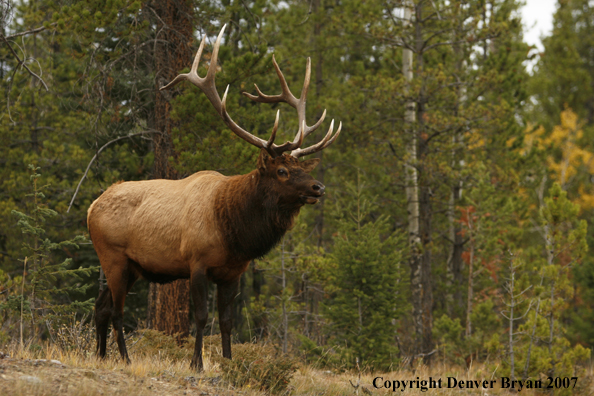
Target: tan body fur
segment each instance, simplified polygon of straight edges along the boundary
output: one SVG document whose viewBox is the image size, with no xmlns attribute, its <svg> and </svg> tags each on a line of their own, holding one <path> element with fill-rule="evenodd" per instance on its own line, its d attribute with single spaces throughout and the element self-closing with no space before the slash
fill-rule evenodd
<svg viewBox="0 0 594 396">
<path fill-rule="evenodd" d="M 215 208 L 216 196 L 224 191 L 232 178 L 211 171 L 204 171 L 181 180 L 155 180 L 114 184 L 90 206 L 88 213 L 88 224 L 95 248 L 102 262 L 102 256 L 116 254 L 141 264 L 143 269 L 148 272 L 182 278 L 189 278 L 192 272 L 198 270 L 209 271 L 209 275 L 217 280 L 232 280 L 243 272 L 249 261 L 242 263 L 231 263 L 239 271 L 217 271 L 217 267 L 228 267 L 230 258 L 225 249 L 223 237 L 217 227 Z M 110 268 L 104 268 L 107 279 L 111 279 Z M 235 176 L 234 178 L 241 178 L 246 176 Z"/>
</svg>

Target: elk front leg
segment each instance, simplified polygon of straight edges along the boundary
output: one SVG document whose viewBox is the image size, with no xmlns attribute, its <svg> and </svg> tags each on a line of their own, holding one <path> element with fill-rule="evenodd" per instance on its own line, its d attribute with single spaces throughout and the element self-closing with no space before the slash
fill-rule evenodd
<svg viewBox="0 0 594 396">
<path fill-rule="evenodd" d="M 206 272 L 197 271 L 191 275 L 191 292 L 192 298 L 195 308 L 195 318 L 197 328 L 194 353 L 190 367 L 199 371 L 203 371 L 203 359 L 202 355 L 203 335 L 203 330 L 206 325 L 208 317 L 207 296 L 208 285 Z"/>
<path fill-rule="evenodd" d="M 219 321 L 222 340 L 223 357 L 231 359 L 231 334 L 233 314 L 232 304 L 238 292 L 239 278 L 229 282 L 222 282 L 218 284 L 218 299 Z"/>
</svg>

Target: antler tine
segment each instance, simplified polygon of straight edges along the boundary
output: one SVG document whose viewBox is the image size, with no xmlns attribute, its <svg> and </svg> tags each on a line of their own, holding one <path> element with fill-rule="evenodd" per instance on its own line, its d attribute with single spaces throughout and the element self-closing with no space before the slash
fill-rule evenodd
<svg viewBox="0 0 594 396">
<path fill-rule="evenodd" d="M 260 103 L 274 103 L 285 102 L 297 109 L 299 101 L 292 93 L 289 88 L 285 78 L 273 54 L 272 61 L 280 81 L 282 92 L 278 95 L 267 95 L 262 92 L 256 84 L 254 84 L 257 92 L 258 92 L 258 96 L 245 92 L 242 94 L 254 101 Z"/>
<path fill-rule="evenodd" d="M 274 149 L 279 155 L 287 151 L 291 151 L 296 149 L 300 147 L 303 142 L 305 135 L 303 131 L 306 126 L 304 120 L 301 127 L 300 127 L 295 139 L 293 142 L 288 141 L 281 145 L 273 147 Z"/>
<path fill-rule="evenodd" d="M 279 154 L 274 150 L 274 142 L 278 128 L 279 123 L 280 111 L 281 110 L 277 110 L 275 121 L 270 138 L 269 139 L 266 143 L 265 149 L 271 156 L 275 157 Z"/>
<path fill-rule="evenodd" d="M 168 84 L 160 88 L 160 90 L 165 90 L 185 80 L 189 81 L 203 91 L 218 112 L 221 113 L 221 101 L 216 91 L 215 78 L 218 54 L 221 40 L 227 25 L 224 25 L 219 34 L 215 42 L 207 74 L 204 78 L 199 77 L 197 71 L 205 45 L 206 35 L 203 38 L 197 53 L 194 59 L 190 72 L 176 76 L 175 79 Z"/>
<path fill-rule="evenodd" d="M 297 148 L 301 146 L 306 135 L 305 131 L 306 127 L 306 123 L 305 120 L 303 120 L 301 130 L 298 134 L 298 139 L 296 143 L 297 143 Z"/>
<path fill-rule="evenodd" d="M 293 95 L 281 70 L 273 54 L 272 60 L 282 89 L 281 94 L 275 95 L 267 95 L 262 92 L 256 84 L 254 84 L 258 95 L 253 95 L 246 92 L 242 93 L 247 97 L 256 102 L 263 103 L 273 103 L 286 102 L 297 110 L 299 122 L 299 131 L 292 142 L 287 142 L 282 145 L 273 148 L 279 154 L 285 151 L 289 151 L 297 149 L 302 143 L 304 138 L 317 129 L 325 119 L 326 113 L 325 109 L 319 120 L 313 126 L 307 126 L 306 121 L 306 100 L 311 80 L 311 58 L 307 57 L 306 70 L 302 91 L 299 100 Z"/>
<path fill-rule="evenodd" d="M 206 34 L 203 38 L 193 62 L 190 72 L 176 76 L 170 83 L 160 88 L 160 90 L 165 90 L 177 84 L 182 81 L 186 80 L 199 87 L 213 103 L 219 112 L 220 110 L 211 96 L 212 94 L 211 90 L 213 90 L 217 97 L 218 97 L 214 83 L 214 77 L 216 70 L 216 66 L 219 48 L 221 39 L 226 28 L 225 24 L 220 32 L 214 45 L 213 52 L 207 74 L 204 78 L 199 77 L 197 71 L 205 45 L 206 39 Z"/>
<path fill-rule="evenodd" d="M 228 92 L 230 85 L 227 85 L 227 86 L 224 93 L 221 103 L 221 108 L 223 113 L 226 113 L 226 100 Z"/>
<path fill-rule="evenodd" d="M 203 50 L 205 46 L 206 34 L 202 40 L 196 55 L 193 62 L 190 72 L 184 74 L 180 74 L 174 78 L 171 82 L 164 86 L 160 88 L 161 91 L 169 88 L 177 84 L 182 81 L 187 80 L 195 85 L 199 85 L 204 80 L 198 76 L 197 71 Z M 226 26 L 226 24 L 222 30 L 223 32 Z"/>
<path fill-rule="evenodd" d="M 272 59 L 278 78 L 279 76 L 279 81 L 281 85 L 282 93 L 279 97 L 281 97 L 288 103 L 295 108 L 297 108 L 299 101 L 292 93 L 282 72 L 275 58 L 274 53 Z"/>
<path fill-rule="evenodd" d="M 242 92 L 243 95 L 256 102 L 263 103 L 276 103 L 275 96 L 270 96 L 263 93 L 261 91 L 257 85 L 258 84 L 254 84 L 254 86 L 258 94 L 258 96 L 253 95 L 247 92 Z"/>
<path fill-rule="evenodd" d="M 205 79 L 208 80 L 212 79 L 213 85 L 214 87 L 214 77 L 216 72 L 216 68 L 221 40 L 226 27 L 226 23 L 221 30 L 215 42 L 212 53 L 209 68 Z"/>
<path fill-rule="evenodd" d="M 277 110 L 275 121 L 271 135 L 267 143 L 266 147 L 268 148 L 272 147 L 273 144 L 275 139 L 278 128 L 279 118 L 280 114 L 280 110 Z"/>
<path fill-rule="evenodd" d="M 314 125 L 310 126 L 306 126 L 305 136 L 308 136 L 310 133 L 314 131 L 321 125 L 324 120 L 326 116 L 326 110 L 325 108 L 322 115 L 320 118 Z"/>
<path fill-rule="evenodd" d="M 306 104 L 305 103 L 306 99 L 309 88 L 311 77 L 311 59 L 309 56 L 307 59 L 306 68 L 306 72 L 303 85 L 302 91 L 300 97 L 300 103 Z"/>
<path fill-rule="evenodd" d="M 215 78 L 219 49 L 222 37 L 226 28 L 226 23 L 221 30 L 214 44 L 209 66 L 206 76 L 201 79 L 195 71 L 191 76 L 192 80 L 189 80 L 200 88 L 215 108 L 218 113 L 227 121 L 227 119 L 223 114 L 222 102 L 216 89 Z M 235 124 L 229 116 L 228 119 L 234 124 Z M 198 62 L 195 59 L 196 68 Z"/>
<path fill-rule="evenodd" d="M 201 57 L 205 45 L 206 39 L 206 35 L 204 35 L 196 55 L 193 62 L 190 73 L 193 74 L 197 74 L 197 71 Z"/>
<path fill-rule="evenodd" d="M 209 100 L 217 112 L 223 119 L 229 128 L 238 136 L 256 147 L 266 149 L 272 156 L 280 155 L 271 148 L 273 147 L 268 147 L 268 142 L 260 138 L 253 135 L 236 124 L 231 118 L 227 112 L 226 107 L 226 102 L 229 86 L 227 86 L 222 101 L 216 89 L 215 78 L 218 56 L 220 45 L 226 26 L 224 25 L 217 38 L 214 45 L 207 73 L 204 78 L 199 77 L 197 71 L 201 57 L 205 45 L 206 35 L 203 39 L 200 46 L 189 73 L 178 75 L 175 79 L 165 86 L 160 89 L 163 90 L 177 84 L 181 81 L 187 80 L 200 89 Z M 275 134 L 278 127 L 278 119 L 273 133 Z"/>
<path fill-rule="evenodd" d="M 298 158 L 302 156 L 308 155 L 322 150 L 331 145 L 336 139 L 340 134 L 342 126 L 342 122 L 339 123 L 339 126 L 335 134 L 332 136 L 334 125 L 334 120 L 332 120 L 330 127 L 328 132 L 322 140 L 316 144 L 304 149 L 299 148 L 291 152 L 291 156 Z"/>
</svg>

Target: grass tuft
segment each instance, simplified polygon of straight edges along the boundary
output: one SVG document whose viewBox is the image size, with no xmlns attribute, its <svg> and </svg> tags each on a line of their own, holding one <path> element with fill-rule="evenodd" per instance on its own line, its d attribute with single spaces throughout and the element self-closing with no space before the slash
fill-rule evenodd
<svg viewBox="0 0 594 396">
<path fill-rule="evenodd" d="M 275 395 L 288 394 L 290 390 L 289 386 L 291 379 L 297 368 L 297 361 L 289 356 L 282 356 L 275 349 L 269 345 L 244 344 L 234 345 L 233 360 L 221 359 L 220 362 L 224 380 L 236 387 L 248 387 L 258 389 Z"/>
</svg>

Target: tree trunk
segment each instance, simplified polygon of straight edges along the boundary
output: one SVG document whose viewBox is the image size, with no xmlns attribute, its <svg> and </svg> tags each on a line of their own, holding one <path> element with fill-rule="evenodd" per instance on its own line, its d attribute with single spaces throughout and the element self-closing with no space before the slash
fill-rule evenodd
<svg viewBox="0 0 594 396">
<path fill-rule="evenodd" d="M 474 239 L 474 227 L 471 210 L 468 210 L 467 214 L 468 218 L 468 222 L 470 245 L 470 251 L 468 281 L 467 303 L 466 322 L 466 330 L 465 334 L 468 339 L 472 333 L 472 328 L 471 317 L 473 305 L 473 284 L 474 270 L 473 272 L 474 264 L 474 254 L 475 250 Z"/>
<path fill-rule="evenodd" d="M 419 198 L 417 164 L 417 136 L 415 128 L 415 102 L 411 100 L 406 103 L 405 116 L 405 126 L 408 136 L 406 150 L 405 172 L 408 221 L 408 240 L 410 252 L 409 262 L 411 273 L 412 304 L 414 329 L 417 339 L 415 353 L 421 353 L 421 336 L 423 332 L 422 313 L 422 296 L 421 247 L 419 224 Z M 405 79 L 409 85 L 413 79 L 413 51 L 405 48 L 403 52 L 403 71 Z M 407 3 L 404 9 L 404 26 L 410 25 L 412 18 L 412 6 Z"/>
<path fill-rule="evenodd" d="M 189 335 L 189 281 L 185 280 L 180 280 L 164 285 L 151 283 L 149 293 L 149 307 L 151 314 L 151 328 L 157 330 L 161 331 L 169 335 L 176 335 L 176 338 L 180 341 Z"/>
<path fill-rule="evenodd" d="M 171 134 L 174 124 L 170 118 L 171 106 L 170 101 L 180 92 L 174 89 L 163 93 L 158 89 L 174 78 L 182 69 L 192 64 L 192 50 L 191 46 L 193 35 L 192 4 L 189 0 L 169 1 L 155 1 L 148 6 L 154 9 L 158 16 L 156 29 L 159 33 L 159 42 L 156 46 L 155 56 L 156 82 L 155 114 L 154 127 L 162 133 L 156 135 L 154 141 L 154 178 L 177 179 L 179 175 L 169 162 L 170 157 L 175 158 L 176 154 L 173 147 Z M 180 338 L 189 335 L 189 280 L 179 280 L 166 285 L 151 284 L 149 294 L 148 327 L 164 332 L 169 335 L 178 334 Z"/>
<path fill-rule="evenodd" d="M 422 251 L 420 265 L 421 281 L 420 290 L 421 294 L 420 299 L 422 326 L 420 334 L 421 338 L 420 347 L 420 352 L 425 355 L 430 353 L 433 347 L 432 336 L 433 285 L 432 280 L 432 251 L 431 247 L 432 241 L 432 218 L 433 220 L 431 188 L 424 186 L 421 191 L 420 198 L 420 222 Z M 425 364 L 430 364 L 431 355 L 427 355 L 424 359 Z"/>
<path fill-rule="evenodd" d="M 453 145 L 452 152 L 452 169 L 455 170 L 451 191 L 449 206 L 448 219 L 450 226 L 449 238 L 452 244 L 451 251 L 448 263 L 448 279 L 451 292 L 448 295 L 448 311 L 450 315 L 457 316 L 463 311 L 463 297 L 462 293 L 463 273 L 463 263 L 462 254 L 464 250 L 464 239 L 461 232 L 462 230 L 460 223 L 456 221 L 456 206 L 462 197 L 463 183 L 460 176 L 463 165 L 463 156 L 460 152 L 459 147 L 463 144 L 464 134 L 467 130 L 466 126 L 458 133 L 454 134 L 452 141 Z M 457 74 L 459 77 L 465 76 L 466 62 L 460 44 L 454 44 L 454 52 L 458 60 L 456 64 Z M 458 101 L 456 111 L 456 116 L 459 116 L 466 104 L 467 98 L 467 87 L 464 80 L 461 80 L 458 95 Z M 459 23 L 453 42 L 460 42 L 462 38 L 459 33 L 463 31 L 464 27 Z"/>
<path fill-rule="evenodd" d="M 514 330 L 514 315 L 515 301 L 514 290 L 515 276 L 515 272 L 513 268 L 513 263 L 512 261 L 511 283 L 510 287 L 511 293 L 510 315 L 509 320 L 509 332 L 508 336 L 510 363 L 510 377 L 512 381 L 515 379 L 514 369 L 515 371 L 514 350 L 513 340 Z"/>
<path fill-rule="evenodd" d="M 534 321 L 531 334 L 526 356 L 525 366 L 523 375 L 522 379 L 527 380 L 530 366 L 531 354 L 532 347 L 536 339 L 536 331 L 538 323 L 538 318 L 540 311 L 541 297 L 539 296 L 537 300 L 537 304 L 535 310 L 534 317 Z M 544 275 L 541 275 L 540 287 L 542 287 L 544 280 Z"/>
<path fill-rule="evenodd" d="M 281 254 L 281 267 L 282 289 L 282 295 L 281 299 L 282 307 L 282 350 L 283 354 L 286 354 L 288 349 L 288 314 L 286 304 L 286 282 L 285 259 L 285 250 L 284 237 L 282 241 Z"/>
<path fill-rule="evenodd" d="M 551 279 L 550 293 L 551 297 L 550 310 L 547 320 L 549 321 L 549 336 L 548 345 L 549 355 L 552 359 L 552 369 L 549 374 L 553 377 L 555 368 L 555 360 L 553 356 L 552 349 L 554 338 L 554 309 L 555 287 L 555 278 Z M 542 231 L 544 235 L 547 255 L 547 266 L 550 267 L 554 265 L 555 251 L 555 244 L 554 237 L 548 224 L 545 224 Z M 544 205 L 544 196 L 546 177 L 542 181 L 539 192 L 539 198 L 541 209 Z"/>
<path fill-rule="evenodd" d="M 456 220 L 456 205 L 461 198 L 462 192 L 462 182 L 459 180 L 455 180 L 450 197 L 448 219 L 450 226 L 449 236 L 452 244 L 450 256 L 448 263 L 448 275 L 451 282 L 451 292 L 449 300 L 448 312 L 454 316 L 458 316 L 464 307 L 462 290 L 463 276 L 463 262 L 462 255 L 464 251 L 464 239 L 461 232 L 462 230 L 460 225 Z M 454 161 L 458 162 L 455 158 L 454 154 Z"/>
<path fill-rule="evenodd" d="M 432 241 L 432 194 L 429 185 L 421 186 L 422 157 L 427 148 L 424 139 L 423 123 L 424 111 L 422 103 L 425 90 L 422 86 L 416 100 L 412 100 L 412 92 L 407 92 L 411 99 L 406 103 L 405 122 L 409 136 L 406 148 L 406 158 L 405 169 L 410 258 L 413 319 L 416 341 L 415 349 L 417 354 L 427 357 L 428 361 L 432 347 L 432 312 L 433 306 L 432 283 L 432 259 L 430 245 Z M 424 47 L 422 25 L 422 3 L 414 4 L 408 1 L 404 9 L 404 27 L 410 26 L 414 22 L 414 34 L 415 50 L 417 62 L 415 66 L 418 74 L 421 75 L 423 70 L 423 55 Z M 413 51 L 405 48 L 403 52 L 403 72 L 410 89 L 410 83 L 413 79 Z M 416 16 L 413 20 L 413 11 Z"/>
<path fill-rule="evenodd" d="M 320 6 L 320 0 L 313 0 L 312 5 L 314 18 L 315 18 L 314 26 L 313 45 L 317 59 L 315 66 L 315 90 L 316 99 L 319 100 L 323 83 L 323 50 L 324 50 L 320 44 L 322 38 L 320 38 L 323 25 L 321 22 L 323 16 L 319 14 Z M 318 236 L 317 246 L 319 250 L 323 242 L 324 216 L 324 210 L 325 198 L 323 195 L 318 202 L 318 214 L 316 217 L 316 225 Z M 317 154 L 321 161 L 317 169 L 316 179 L 324 184 L 325 165 L 323 160 L 324 154 L 323 150 Z M 322 114 L 321 110 L 316 116 L 316 120 L 320 118 Z"/>
</svg>

